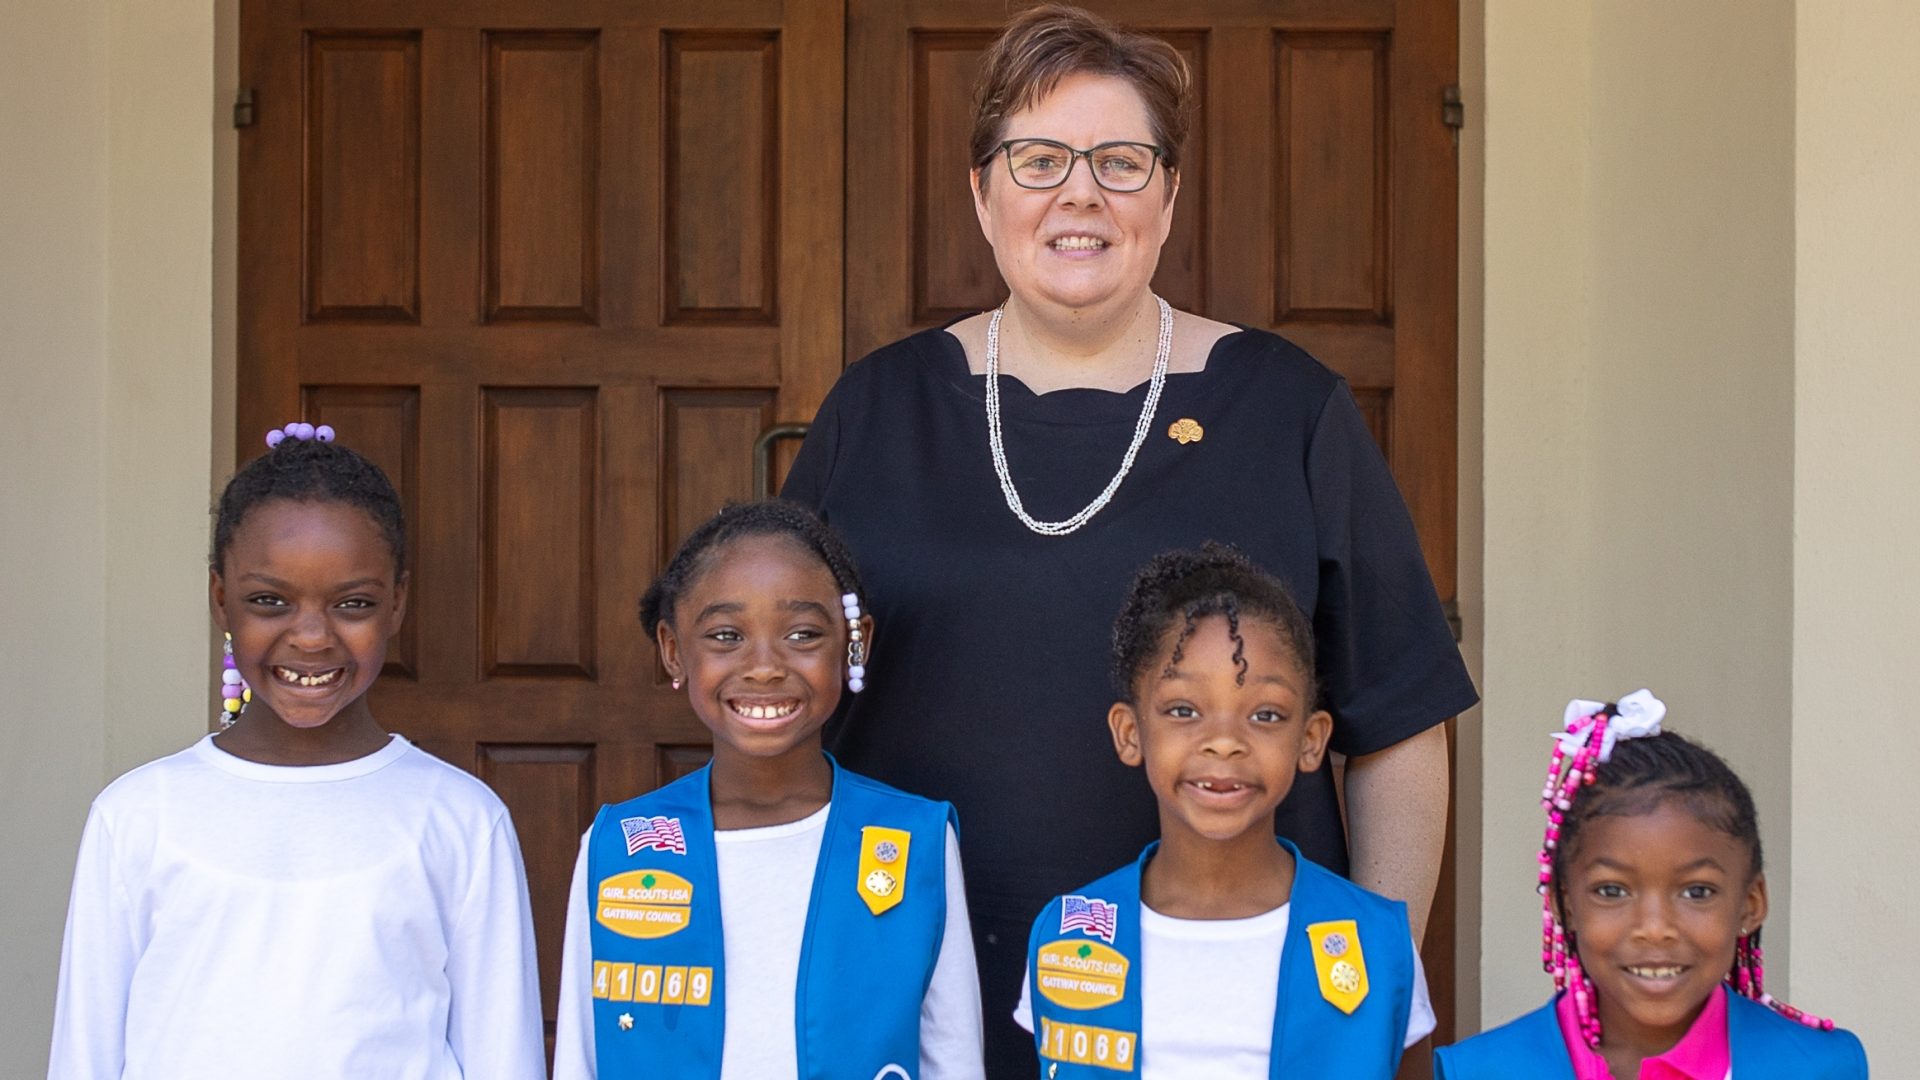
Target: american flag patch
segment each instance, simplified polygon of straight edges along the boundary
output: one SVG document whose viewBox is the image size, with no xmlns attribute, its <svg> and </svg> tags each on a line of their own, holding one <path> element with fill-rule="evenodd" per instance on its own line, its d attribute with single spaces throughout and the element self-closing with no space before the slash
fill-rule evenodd
<svg viewBox="0 0 1920 1080">
<path fill-rule="evenodd" d="M 620 823 L 625 839 L 627 855 L 631 856 L 648 849 L 667 851 L 682 855 L 686 855 L 686 846 L 680 819 L 665 817 L 637 817 L 622 819 Z"/>
<path fill-rule="evenodd" d="M 1100 937 L 1109 943 L 1115 939 L 1118 905 L 1099 899 L 1091 899 L 1075 895 L 1063 897 L 1060 929 L 1062 933 L 1077 930 Z"/>
</svg>

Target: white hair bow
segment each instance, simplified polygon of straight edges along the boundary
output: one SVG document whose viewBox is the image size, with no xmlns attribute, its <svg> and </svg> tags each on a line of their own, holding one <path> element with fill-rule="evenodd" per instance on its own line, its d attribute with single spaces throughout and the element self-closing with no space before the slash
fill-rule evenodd
<svg viewBox="0 0 1920 1080">
<path fill-rule="evenodd" d="M 1607 718 L 1598 759 L 1600 763 L 1608 762 L 1618 740 L 1657 735 L 1663 730 L 1661 724 L 1666 712 L 1666 704 L 1644 688 L 1620 699 L 1615 708 L 1615 715 Z M 1564 716 L 1565 731 L 1555 736 L 1570 757 L 1591 738 L 1596 714 L 1606 708 L 1606 703 L 1573 698 L 1568 704 Z"/>
</svg>

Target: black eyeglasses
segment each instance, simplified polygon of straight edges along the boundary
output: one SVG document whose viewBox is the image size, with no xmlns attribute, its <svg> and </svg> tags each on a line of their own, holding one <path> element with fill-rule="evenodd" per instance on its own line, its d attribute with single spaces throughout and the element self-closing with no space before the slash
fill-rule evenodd
<svg viewBox="0 0 1920 1080">
<path fill-rule="evenodd" d="M 1152 178 L 1156 162 L 1163 156 L 1162 148 L 1149 144 L 1119 141 L 1103 143 L 1089 149 L 1077 149 L 1053 140 L 1041 139 L 1004 140 L 994 151 L 1004 151 L 1010 174 L 1015 184 L 1028 189 L 1052 189 L 1064 184 L 1078 158 L 1087 158 L 1096 183 L 1102 188 L 1117 193 L 1137 192 L 1145 188 Z"/>
</svg>

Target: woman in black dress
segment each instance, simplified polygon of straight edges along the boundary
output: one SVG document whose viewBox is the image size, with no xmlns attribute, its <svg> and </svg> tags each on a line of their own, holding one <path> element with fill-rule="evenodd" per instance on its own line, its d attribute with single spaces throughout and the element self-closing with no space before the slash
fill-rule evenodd
<svg viewBox="0 0 1920 1080">
<path fill-rule="evenodd" d="M 1418 934 L 1433 894 L 1443 842 L 1448 773 L 1442 721 L 1477 700 L 1446 625 L 1404 504 L 1343 380 L 1281 337 L 1171 310 L 1148 287 L 1171 221 L 1190 104 L 1185 61 L 1162 41 L 1125 32 L 1074 8 L 1044 7 L 1018 16 L 984 58 L 971 145 L 976 213 L 1011 295 L 1004 306 L 886 346 L 848 368 L 820 410 L 783 493 L 816 508 L 856 549 L 880 631 L 864 690 L 828 740 L 848 767 L 957 806 L 986 1012 L 989 1075 L 1035 1076 L 1031 1038 L 1010 1021 L 1024 969 L 1027 927 L 1048 898 L 1133 859 L 1158 830 L 1154 801 L 1142 777 L 1116 760 L 1106 726 L 1108 631 L 1134 570 L 1156 552 L 1228 541 L 1287 581 L 1314 621 L 1334 750 L 1346 758 L 1347 821 L 1343 822 L 1330 769 L 1301 779 L 1278 812 L 1277 828 L 1316 861 L 1408 904 Z"/>
</svg>

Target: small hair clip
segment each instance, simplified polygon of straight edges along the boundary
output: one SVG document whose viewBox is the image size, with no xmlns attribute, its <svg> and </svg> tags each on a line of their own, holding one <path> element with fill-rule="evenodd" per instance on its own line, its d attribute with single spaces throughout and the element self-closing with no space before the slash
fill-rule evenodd
<svg viewBox="0 0 1920 1080">
<path fill-rule="evenodd" d="M 323 442 L 332 442 L 335 437 L 335 430 L 330 426 L 325 424 L 317 426 L 302 422 L 292 422 L 280 428 L 269 431 L 265 437 L 266 445 L 271 449 L 277 447 L 288 438 L 304 441 L 317 440 Z"/>
</svg>

